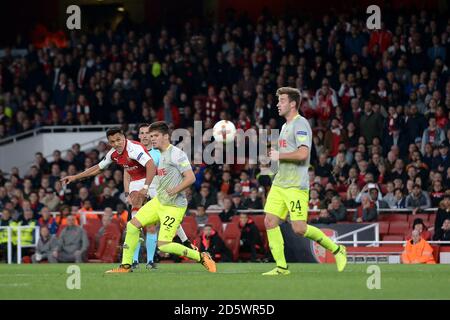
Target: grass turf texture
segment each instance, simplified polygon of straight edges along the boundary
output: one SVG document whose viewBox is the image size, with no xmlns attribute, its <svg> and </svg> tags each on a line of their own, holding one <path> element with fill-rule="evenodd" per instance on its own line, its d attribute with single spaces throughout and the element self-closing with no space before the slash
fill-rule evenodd
<svg viewBox="0 0 450 320">
<path fill-rule="evenodd" d="M 351 299 L 450 299 L 450 265 L 379 265 L 381 269 L 381 290 L 369 290 L 366 285 L 369 276 L 366 264 L 349 264 L 343 273 L 338 273 L 334 264 L 290 264 L 291 275 L 285 276 L 264 276 L 260 274 L 273 268 L 274 264 L 260 264 L 243 263 L 239 264 L 218 264 L 218 272 L 214 274 L 208 273 L 199 264 L 160 264 L 158 270 L 146 270 L 143 263 L 136 272 L 125 274 L 103 274 L 114 265 L 108 264 L 80 264 L 81 272 L 81 290 L 70 290 L 66 288 L 66 282 L 70 274 L 66 273 L 69 264 L 11 265 L 0 265 L 0 299 L 151 299 L 193 299 L 198 300 L 221 299 Z"/>
</svg>

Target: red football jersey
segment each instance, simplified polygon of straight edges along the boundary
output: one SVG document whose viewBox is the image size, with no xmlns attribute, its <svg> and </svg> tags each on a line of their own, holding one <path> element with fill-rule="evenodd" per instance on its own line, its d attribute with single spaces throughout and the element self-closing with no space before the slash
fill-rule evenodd
<svg viewBox="0 0 450 320">
<path fill-rule="evenodd" d="M 152 160 L 153 161 L 150 155 L 144 145 L 139 142 L 126 139 L 124 151 L 120 154 L 117 150 L 113 148 L 108 152 L 104 158 L 98 165 L 102 170 L 106 168 L 113 162 L 114 162 L 123 167 L 130 175 L 131 181 L 140 180 L 146 178 L 146 171 L 145 166 L 148 160 Z"/>
</svg>

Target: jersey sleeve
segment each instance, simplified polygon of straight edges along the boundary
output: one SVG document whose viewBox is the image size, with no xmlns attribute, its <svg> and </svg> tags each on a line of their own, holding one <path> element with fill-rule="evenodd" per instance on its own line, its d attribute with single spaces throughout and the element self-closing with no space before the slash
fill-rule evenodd
<svg viewBox="0 0 450 320">
<path fill-rule="evenodd" d="M 171 159 L 175 167 L 182 173 L 183 173 L 189 170 L 192 170 L 190 162 L 185 152 L 184 152 L 180 150 L 174 150 L 173 154 L 172 155 L 172 159 Z"/>
<path fill-rule="evenodd" d="M 294 135 L 295 143 L 298 148 L 301 146 L 306 146 L 311 149 L 312 139 L 312 133 L 311 129 L 307 120 L 302 120 L 300 121 L 296 121 L 294 124 Z"/>
<path fill-rule="evenodd" d="M 106 169 L 113 161 L 111 157 L 113 152 L 114 152 L 114 149 L 111 149 L 105 156 L 98 164 L 99 168 L 102 170 Z"/>
<path fill-rule="evenodd" d="M 144 167 L 149 160 L 152 160 L 151 156 L 148 153 L 143 147 L 139 145 L 135 145 L 129 155 L 131 159 L 135 160 Z"/>
</svg>

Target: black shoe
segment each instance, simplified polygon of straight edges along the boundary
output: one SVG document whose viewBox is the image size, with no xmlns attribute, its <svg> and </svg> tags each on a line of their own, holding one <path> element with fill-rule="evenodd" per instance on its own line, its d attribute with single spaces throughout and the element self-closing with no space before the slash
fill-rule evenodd
<svg viewBox="0 0 450 320">
<path fill-rule="evenodd" d="M 156 263 L 152 262 L 150 262 L 146 264 L 146 269 L 150 270 L 153 269 L 158 269 Z"/>
<path fill-rule="evenodd" d="M 135 261 L 134 261 L 131 267 L 133 270 L 140 268 L 139 267 L 139 262 Z"/>
</svg>

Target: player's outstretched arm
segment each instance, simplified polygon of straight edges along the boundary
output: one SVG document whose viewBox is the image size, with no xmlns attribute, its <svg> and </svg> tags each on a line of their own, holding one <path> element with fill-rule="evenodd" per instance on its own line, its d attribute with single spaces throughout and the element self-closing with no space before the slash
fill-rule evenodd
<svg viewBox="0 0 450 320">
<path fill-rule="evenodd" d="M 183 178 L 183 179 L 181 183 L 177 186 L 171 189 L 167 190 L 168 196 L 172 196 L 186 189 L 194 183 L 195 183 L 196 179 L 195 175 L 191 169 L 186 171 L 182 172 Z"/>
<path fill-rule="evenodd" d="M 102 170 L 100 168 L 98 164 L 97 164 L 76 175 L 68 176 L 65 177 L 60 180 L 63 184 L 63 185 L 67 185 L 78 180 L 89 177 L 98 175 Z"/>
</svg>

